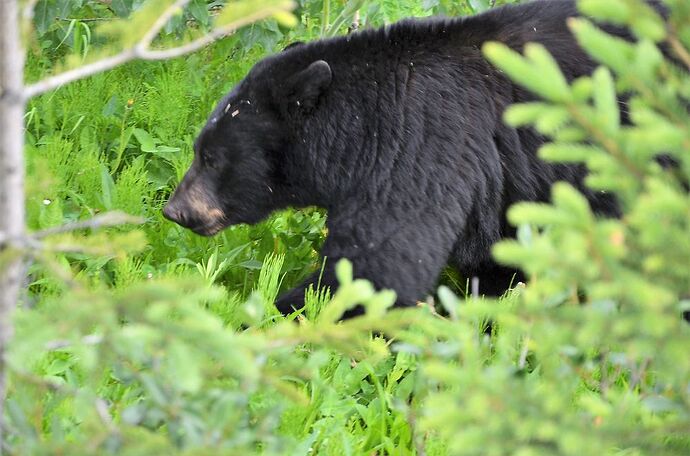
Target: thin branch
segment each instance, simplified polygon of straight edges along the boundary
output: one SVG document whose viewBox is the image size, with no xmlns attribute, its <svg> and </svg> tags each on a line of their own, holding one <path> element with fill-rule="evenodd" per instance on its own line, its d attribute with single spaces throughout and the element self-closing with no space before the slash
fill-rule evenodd
<svg viewBox="0 0 690 456">
<path fill-rule="evenodd" d="M 25 87 L 23 95 L 27 99 L 34 97 L 43 93 L 60 87 L 68 83 L 99 73 L 109 70 L 136 58 L 136 53 L 134 49 L 128 49 L 118 54 L 103 59 L 47 78 L 43 80 Z"/>
<path fill-rule="evenodd" d="M 119 433 L 119 431 L 113 422 L 107 402 L 103 398 L 97 397 L 94 402 L 94 406 L 98 416 L 101 421 L 105 426 L 111 433 Z"/>
<path fill-rule="evenodd" d="M 77 345 L 73 342 L 68 340 L 55 340 L 48 342 L 44 345 L 46 351 L 52 351 Z M 92 334 L 83 337 L 79 342 L 84 345 L 96 345 L 100 344 L 103 340 L 103 336 L 96 334 Z"/>
<path fill-rule="evenodd" d="M 115 55 L 50 77 L 30 85 L 26 86 L 22 94 L 25 99 L 30 98 L 60 87 L 65 84 L 103 72 L 133 60 L 139 59 L 152 61 L 179 57 L 198 50 L 218 39 L 232 33 L 242 26 L 258 21 L 284 9 L 273 6 L 264 8 L 249 16 L 240 19 L 224 26 L 216 28 L 202 37 L 184 45 L 167 49 L 151 50 L 149 46 L 160 30 L 180 6 L 185 4 L 190 0 L 179 0 L 175 4 L 168 8 L 164 12 L 139 42 Z M 164 23 L 161 19 L 166 19 Z"/>
<path fill-rule="evenodd" d="M 155 50 L 145 50 L 140 55 L 140 59 L 152 61 L 169 59 L 182 56 L 196 51 L 206 46 L 220 38 L 234 32 L 238 28 L 234 24 L 231 26 L 215 29 L 202 37 L 198 39 L 179 47 L 167 49 Z"/>
<path fill-rule="evenodd" d="M 188 4 L 190 0 L 177 0 L 175 3 L 167 7 L 164 11 L 158 18 L 147 32 L 142 38 L 136 47 L 143 51 L 149 48 L 149 47 L 161 30 L 172 17 L 174 15 L 179 11 L 180 11 Z"/>
<path fill-rule="evenodd" d="M 30 236 L 20 235 L 22 236 L 11 236 L 4 232 L 0 232 L 0 250 L 10 248 L 15 249 L 21 251 L 41 249 L 42 245 Z"/>
<path fill-rule="evenodd" d="M 30 234 L 18 236 L 9 236 L 4 232 L 0 232 L 0 248 L 11 248 L 20 252 L 35 256 L 38 252 L 47 251 L 65 253 L 82 253 L 90 251 L 82 246 L 72 245 L 58 245 L 46 246 L 40 241 L 44 238 L 55 235 L 85 229 L 97 229 L 122 225 L 127 224 L 141 224 L 145 221 L 143 218 L 130 215 L 120 211 L 111 211 L 94 217 L 85 221 L 74 222 L 55 227 L 50 228 Z"/>
<path fill-rule="evenodd" d="M 59 17 L 56 19 L 65 22 L 70 22 L 75 21 L 87 23 L 92 22 L 105 22 L 112 21 L 115 19 L 113 18 L 108 17 L 90 18 L 75 18 L 63 17 Z"/>
<path fill-rule="evenodd" d="M 127 224 L 140 224 L 144 223 L 144 218 L 133 216 L 120 211 L 112 211 L 97 215 L 92 218 L 87 220 L 69 223 L 60 226 L 49 228 L 34 233 L 30 236 L 35 239 L 42 239 L 49 236 L 70 232 L 83 229 L 97 229 L 107 227 L 117 226 Z"/>
</svg>

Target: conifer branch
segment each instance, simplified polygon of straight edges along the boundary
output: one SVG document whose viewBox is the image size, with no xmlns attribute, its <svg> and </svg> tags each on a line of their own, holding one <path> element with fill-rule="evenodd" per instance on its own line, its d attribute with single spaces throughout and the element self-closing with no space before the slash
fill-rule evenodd
<svg viewBox="0 0 690 456">
<path fill-rule="evenodd" d="M 676 56 L 681 60 L 688 70 L 690 70 L 690 53 L 679 40 L 674 26 L 670 26 L 670 32 L 668 36 L 667 40 Z"/>
</svg>

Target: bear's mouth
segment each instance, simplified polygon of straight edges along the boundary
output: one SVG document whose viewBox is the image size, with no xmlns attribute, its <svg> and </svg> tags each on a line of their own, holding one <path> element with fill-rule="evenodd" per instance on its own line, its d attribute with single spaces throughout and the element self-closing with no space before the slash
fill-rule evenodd
<svg viewBox="0 0 690 456">
<path fill-rule="evenodd" d="M 213 236 L 217 234 L 225 228 L 226 228 L 226 225 L 220 222 L 214 222 L 214 223 L 195 226 L 188 228 L 194 233 L 205 237 L 209 237 Z"/>
</svg>

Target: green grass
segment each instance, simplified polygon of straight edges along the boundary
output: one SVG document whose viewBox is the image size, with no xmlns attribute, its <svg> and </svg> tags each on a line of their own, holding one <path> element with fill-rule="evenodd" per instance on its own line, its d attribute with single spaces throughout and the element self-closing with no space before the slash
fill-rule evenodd
<svg viewBox="0 0 690 456">
<path fill-rule="evenodd" d="M 113 286 L 130 285 L 135 278 L 163 277 L 167 274 L 197 273 L 196 265 L 206 261 L 214 252 L 224 268 L 213 280 L 239 292 L 244 299 L 254 287 L 264 258 L 272 252 L 285 254 L 283 283 L 287 287 L 318 266 L 317 251 L 323 239 L 325 214 L 313 209 L 283 212 L 256 226 L 236 226 L 212 239 L 204 239 L 163 219 L 161 209 L 170 193 L 185 172 L 192 158 L 191 144 L 216 102 L 239 81 L 263 52 L 256 48 L 229 60 L 235 46 L 232 39 L 193 56 L 164 63 L 133 63 L 107 73 L 73 84 L 33 101 L 29 107 L 27 135 L 28 173 L 28 222 L 31 229 L 39 229 L 113 210 L 120 210 L 146 219 L 142 229 L 146 237 L 146 247 L 124 267 L 103 258 L 99 268 Z M 141 138 L 154 140 L 156 148 L 142 147 Z"/>
</svg>

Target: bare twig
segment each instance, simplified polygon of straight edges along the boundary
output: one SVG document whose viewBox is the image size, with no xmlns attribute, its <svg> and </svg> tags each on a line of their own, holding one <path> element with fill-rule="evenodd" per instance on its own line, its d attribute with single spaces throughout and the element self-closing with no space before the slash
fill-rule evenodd
<svg viewBox="0 0 690 456">
<path fill-rule="evenodd" d="M 56 246 L 46 247 L 40 240 L 49 236 L 85 229 L 97 229 L 122 225 L 127 224 L 139 224 L 144 223 L 144 218 L 133 216 L 120 211 L 113 211 L 98 215 L 90 219 L 45 229 L 31 234 L 12 236 L 5 232 L 0 232 L 0 249 L 11 248 L 19 251 L 23 254 L 35 251 L 47 250 L 64 252 L 83 251 L 83 247 L 79 246 Z"/>
<path fill-rule="evenodd" d="M 23 252 L 43 247 L 43 246 L 30 236 L 23 235 L 17 236 L 11 236 L 4 232 L 0 232 L 0 251 L 7 249 L 13 249 L 23 253 Z"/>
<path fill-rule="evenodd" d="M 165 9 L 142 38 L 136 47 L 143 51 L 149 48 L 150 45 L 166 24 L 175 14 L 179 12 L 188 4 L 190 0 L 177 0 L 176 2 Z"/>
<path fill-rule="evenodd" d="M 76 21 L 85 23 L 94 22 L 106 22 L 114 20 L 114 18 L 107 17 L 89 18 L 76 18 L 62 17 L 58 17 L 57 19 L 64 22 L 69 22 Z"/>
<path fill-rule="evenodd" d="M 133 46 L 124 50 L 117 54 L 58 74 L 28 86 L 22 91 L 23 98 L 27 99 L 60 87 L 65 84 L 106 71 L 133 60 L 160 60 L 179 57 L 198 50 L 218 39 L 232 33 L 239 28 L 267 17 L 279 11 L 283 11 L 285 7 L 266 7 L 249 16 L 242 18 L 231 23 L 215 29 L 202 37 L 181 46 L 168 49 L 155 50 L 150 49 L 151 43 L 173 14 L 190 0 L 178 0 L 175 4 L 167 8 L 142 39 Z"/>
<path fill-rule="evenodd" d="M 153 61 L 158 60 L 163 60 L 177 57 L 194 52 L 208 45 L 214 41 L 224 36 L 231 34 L 239 27 L 235 24 L 231 24 L 231 25 L 216 29 L 201 37 L 182 46 L 170 49 L 152 50 L 147 50 L 141 53 L 140 59 Z"/>
<path fill-rule="evenodd" d="M 103 398 L 97 397 L 94 403 L 94 406 L 99 417 L 101 421 L 106 427 L 109 431 L 113 432 L 117 432 L 116 426 L 114 425 L 107 402 Z"/>
<path fill-rule="evenodd" d="M 82 221 L 74 222 L 59 226 L 50 228 L 36 232 L 31 235 L 34 239 L 42 239 L 49 236 L 85 229 L 96 229 L 127 224 L 140 224 L 144 222 L 143 218 L 130 215 L 120 211 L 112 211 L 97 215 L 90 219 Z"/>
<path fill-rule="evenodd" d="M 39 82 L 26 86 L 23 94 L 26 99 L 28 99 L 43 93 L 60 87 L 65 84 L 102 72 L 109 70 L 136 58 L 135 49 L 128 49 L 118 54 L 80 67 L 47 78 Z"/>
<path fill-rule="evenodd" d="M 68 340 L 55 340 L 49 342 L 45 344 L 45 349 L 48 351 L 52 351 L 74 346 L 76 344 Z M 83 337 L 80 342 L 81 344 L 86 345 L 96 345 L 100 344 L 103 340 L 103 336 L 96 334 L 92 334 Z"/>
</svg>

